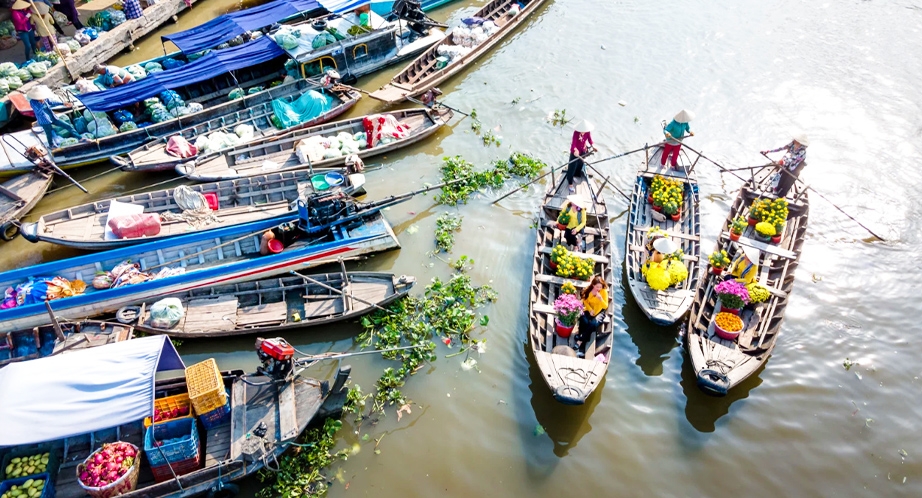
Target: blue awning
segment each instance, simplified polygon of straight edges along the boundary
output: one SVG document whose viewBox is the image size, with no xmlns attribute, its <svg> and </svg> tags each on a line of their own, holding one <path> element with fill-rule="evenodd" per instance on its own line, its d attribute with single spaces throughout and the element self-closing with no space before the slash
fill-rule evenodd
<svg viewBox="0 0 922 498">
<path fill-rule="evenodd" d="M 0 371 L 0 447 L 51 441 L 106 429 L 137 421 L 152 415 L 155 392 L 155 373 L 160 371 L 185 369 L 184 364 L 167 336 L 156 335 L 8 365 Z"/>
<path fill-rule="evenodd" d="M 340 14 L 350 11 L 362 6 L 370 3 L 370 0 L 325 0 L 320 4 L 329 11 Z"/>
<path fill-rule="evenodd" d="M 213 48 L 240 35 L 244 32 L 265 27 L 301 12 L 305 12 L 322 8 L 317 0 L 275 0 L 268 3 L 248 9 L 221 15 L 206 23 L 190 29 L 162 36 L 162 40 L 171 40 L 183 53 L 194 53 L 206 49 Z"/>
<path fill-rule="evenodd" d="M 91 111 L 108 111 L 118 109 L 154 96 L 165 91 L 207 80 L 228 72 L 268 61 L 287 54 L 267 36 L 239 46 L 212 52 L 186 65 L 173 69 L 149 74 L 146 78 L 108 90 L 79 95 L 79 100 Z"/>
</svg>

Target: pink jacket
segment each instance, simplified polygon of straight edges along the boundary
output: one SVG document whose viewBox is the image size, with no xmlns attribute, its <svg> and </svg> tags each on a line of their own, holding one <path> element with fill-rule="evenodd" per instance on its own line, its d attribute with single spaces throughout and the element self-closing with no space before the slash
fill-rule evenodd
<svg viewBox="0 0 922 498">
<path fill-rule="evenodd" d="M 11 10 L 11 17 L 15 30 L 20 31 L 31 31 L 33 28 L 30 19 L 31 13 L 29 9 L 23 9 L 19 10 Z"/>
</svg>

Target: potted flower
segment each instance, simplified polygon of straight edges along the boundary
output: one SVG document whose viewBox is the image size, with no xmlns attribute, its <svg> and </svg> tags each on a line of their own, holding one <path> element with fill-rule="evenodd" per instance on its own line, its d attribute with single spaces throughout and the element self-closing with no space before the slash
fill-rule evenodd
<svg viewBox="0 0 922 498">
<path fill-rule="evenodd" d="M 671 217 L 672 221 L 676 222 L 680 220 L 679 205 L 674 200 L 669 201 L 663 205 L 663 210 L 665 214 Z"/>
<path fill-rule="evenodd" d="M 755 304 L 763 302 L 767 300 L 771 296 L 767 288 L 761 284 L 757 282 L 752 282 L 746 286 L 747 292 L 749 293 L 750 303 Z"/>
<path fill-rule="evenodd" d="M 739 314 L 740 309 L 744 307 L 749 301 L 749 295 L 745 286 L 735 280 L 731 279 L 722 282 L 717 285 L 714 290 L 721 304 L 722 310 L 734 314 Z"/>
<path fill-rule="evenodd" d="M 653 210 L 659 212 L 663 212 L 663 204 L 665 201 L 665 196 L 662 190 L 657 190 L 652 194 L 653 200 Z"/>
<path fill-rule="evenodd" d="M 564 283 L 561 287 L 561 293 L 566 294 L 571 294 L 575 295 L 579 294 L 577 289 L 570 281 Z"/>
<path fill-rule="evenodd" d="M 755 225 L 762 220 L 763 213 L 766 203 L 770 203 L 771 201 L 767 199 L 754 199 L 751 205 L 748 216 L 748 223 L 751 227 Z"/>
<path fill-rule="evenodd" d="M 556 275 L 561 277 L 568 278 L 574 273 L 575 269 L 575 261 L 577 258 L 568 252 L 558 259 L 556 271 Z"/>
<path fill-rule="evenodd" d="M 709 262 L 711 266 L 711 270 L 713 274 L 718 275 L 722 273 L 723 269 L 727 267 L 731 262 L 727 252 L 724 250 L 719 250 L 713 252 L 709 257 Z"/>
<path fill-rule="evenodd" d="M 583 311 L 583 305 L 580 299 L 576 295 L 565 293 L 559 296 L 554 302 L 553 306 L 557 316 L 555 322 L 556 333 L 563 338 L 568 338 L 572 332 L 580 313 Z"/>
<path fill-rule="evenodd" d="M 589 258 L 578 258 L 574 257 L 575 261 L 575 268 L 572 277 L 580 280 L 587 281 L 592 277 L 594 269 L 594 261 Z"/>
<path fill-rule="evenodd" d="M 564 245 L 557 244 L 552 250 L 550 256 L 550 260 L 549 265 L 551 269 L 556 271 L 558 267 L 560 260 L 566 256 L 569 252 Z"/>
<path fill-rule="evenodd" d="M 568 211 L 564 211 L 557 217 L 557 228 L 561 230 L 565 230 L 570 222 L 570 215 Z"/>
<path fill-rule="evenodd" d="M 742 216 L 738 216 L 730 223 L 730 239 L 737 242 L 747 226 L 747 220 Z"/>
<path fill-rule="evenodd" d="M 772 237 L 776 235 L 775 226 L 768 222 L 760 221 L 755 225 L 755 229 L 756 233 L 761 240 L 765 242 L 770 241 Z"/>
<path fill-rule="evenodd" d="M 725 312 L 721 312 L 716 315 L 714 322 L 714 331 L 717 336 L 726 340 L 735 340 L 739 335 L 742 330 L 743 326 L 742 320 L 737 315 Z"/>
</svg>

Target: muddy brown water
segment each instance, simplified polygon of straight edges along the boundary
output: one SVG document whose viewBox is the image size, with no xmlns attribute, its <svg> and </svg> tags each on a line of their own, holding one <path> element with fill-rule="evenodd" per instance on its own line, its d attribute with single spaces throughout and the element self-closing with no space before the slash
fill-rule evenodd
<svg viewBox="0 0 922 498">
<path fill-rule="evenodd" d="M 476 109 L 484 127 L 502 137 L 501 146 L 484 147 L 466 119 L 458 119 L 424 143 L 370 162 L 384 168 L 368 174 L 369 200 L 437 182 L 441 157 L 459 154 L 480 166 L 522 150 L 555 165 L 565 161 L 570 130 L 551 127 L 546 117 L 556 109 L 593 121 L 601 158 L 658 140 L 660 123 L 684 107 L 696 112 L 690 144 L 727 166 L 762 164 L 758 151 L 783 145 L 792 131 L 805 130 L 812 139 L 804 179 L 889 241 L 868 243 L 866 232 L 814 195 L 809 230 L 780 341 L 767 367 L 720 400 L 698 391 L 675 327 L 655 327 L 646 320 L 619 279 L 614 294 L 617 327 L 608 377 L 585 407 L 564 407 L 551 400 L 525 344 L 527 297 L 534 237 L 530 227 L 545 183 L 490 206 L 498 192 L 485 192 L 462 208 L 437 206 L 423 195 L 386 211 L 404 246 L 355 266 L 417 276 L 421 286 L 450 272 L 443 262 L 431 256 L 435 218 L 445 210 L 465 217 L 452 255 L 475 258 L 474 281 L 495 285 L 501 299 L 483 311 L 490 316 L 487 352 L 477 359 L 480 370 L 467 370 L 440 345 L 440 359 L 411 379 L 404 391 L 413 401 L 412 413 L 398 421 L 392 411 L 374 427 L 342 431 L 342 448 L 358 444 L 359 452 L 333 466 L 331 496 L 800 496 L 922 496 L 922 449 L 919 362 L 922 346 L 915 342 L 922 208 L 915 195 L 922 181 L 922 100 L 917 91 L 922 64 L 917 56 L 922 4 L 917 0 L 885 2 L 684 2 L 662 6 L 641 2 L 548 1 L 525 25 L 484 58 L 442 86 L 446 103 L 463 110 Z M 740 181 L 703 162 L 698 166 L 704 246 L 709 251 Z M 42 213 L 166 180 L 171 176 L 115 173 L 87 182 L 91 197 L 69 189 L 49 195 L 34 211 Z M 187 342 L 179 349 L 188 363 L 214 356 L 222 368 L 253 368 L 257 364 L 250 337 L 220 341 Z M 311 352 L 351 350 L 358 325 L 347 324 L 288 336 L 300 349 Z M 70 256 L 76 252 L 17 240 L 0 249 L 2 269 Z M 241 4 L 206 0 L 162 32 L 195 25 Z M 599 165 L 621 189 L 628 189 L 641 157 L 635 155 Z M 352 361 L 355 381 L 368 392 L 387 361 L 366 357 Z M 622 259 L 625 199 L 607 190 L 617 239 L 615 259 Z M 434 12 L 436 18 L 456 22 L 483 3 L 460 0 Z M 136 62 L 163 52 L 154 35 L 116 63 Z M 376 89 L 400 69 L 394 67 L 358 82 L 363 89 Z M 366 98 L 349 115 L 386 109 Z M 377 456 L 361 435 L 382 439 Z M 83 179 L 109 168 L 105 165 L 77 172 Z M 260 488 L 256 481 L 245 483 L 245 496 Z"/>
</svg>

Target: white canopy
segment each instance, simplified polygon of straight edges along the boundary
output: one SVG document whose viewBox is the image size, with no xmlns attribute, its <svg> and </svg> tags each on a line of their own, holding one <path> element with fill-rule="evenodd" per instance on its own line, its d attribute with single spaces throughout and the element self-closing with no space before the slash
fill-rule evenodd
<svg viewBox="0 0 922 498">
<path fill-rule="evenodd" d="M 157 371 L 183 369 L 184 364 L 167 336 L 152 336 L 9 365 L 0 371 L 0 446 L 28 444 L 55 440 L 113 427 L 139 420 L 152 414 L 155 389 L 155 375 Z"/>
</svg>

